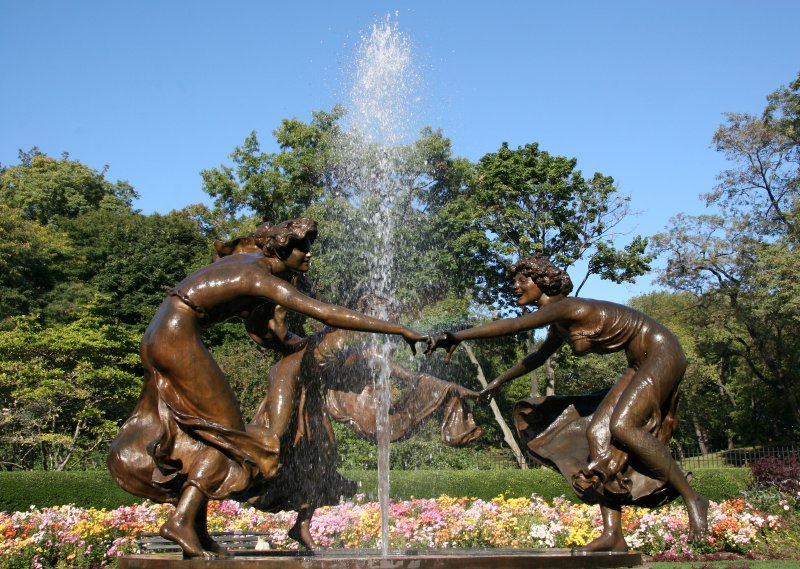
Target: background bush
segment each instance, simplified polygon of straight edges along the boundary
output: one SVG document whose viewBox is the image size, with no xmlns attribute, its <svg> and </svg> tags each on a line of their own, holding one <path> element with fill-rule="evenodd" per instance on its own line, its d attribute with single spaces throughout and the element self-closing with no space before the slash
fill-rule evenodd
<svg viewBox="0 0 800 569">
<path fill-rule="evenodd" d="M 508 498 L 529 496 L 534 493 L 549 501 L 563 495 L 574 501 L 578 501 L 571 489 L 559 474 L 548 469 L 540 468 L 523 471 L 514 469 L 480 470 L 437 470 L 393 471 L 390 476 L 392 497 L 397 499 L 418 498 L 434 498 L 444 494 L 456 497 L 474 497 L 488 500 L 502 494 Z M 47 471 L 26 471 L 0 472 L 0 511 L 25 511 L 32 505 L 39 507 L 72 504 L 79 506 L 111 509 L 124 505 L 139 503 L 142 499 L 129 494 L 117 486 L 106 470 L 57 472 Z M 742 468 L 721 468 L 696 471 L 692 484 L 694 488 L 715 501 L 739 497 L 750 481 L 750 470 Z M 344 470 L 343 475 L 360 483 L 359 492 L 364 493 L 369 500 L 377 500 L 377 471 Z"/>
<path fill-rule="evenodd" d="M 39 507 L 73 504 L 77 506 L 112 509 L 124 505 L 139 503 L 143 500 L 128 493 L 116 485 L 107 470 L 89 471 L 24 471 L 0 472 L 0 511 L 25 511 L 32 505 Z"/>
<path fill-rule="evenodd" d="M 788 456 L 786 457 L 768 457 L 760 459 L 752 465 L 753 485 L 758 488 L 762 489 L 774 487 L 784 492 L 791 493 L 800 492 L 800 460 L 795 456 Z"/>
</svg>

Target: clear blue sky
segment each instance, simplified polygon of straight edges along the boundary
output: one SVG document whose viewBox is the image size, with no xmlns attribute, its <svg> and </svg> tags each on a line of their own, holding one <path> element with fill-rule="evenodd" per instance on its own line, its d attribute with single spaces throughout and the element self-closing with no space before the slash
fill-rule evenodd
<svg viewBox="0 0 800 569">
<path fill-rule="evenodd" d="M 0 163 L 17 164 L 17 150 L 36 146 L 52 156 L 65 152 L 98 170 L 109 164 L 108 178 L 127 180 L 142 194 L 136 206 L 145 212 L 163 212 L 208 199 L 201 190 L 200 170 L 228 162 L 228 154 L 252 130 L 258 131 L 266 150 L 275 150 L 271 133 L 284 117 L 309 118 L 312 110 L 326 110 L 342 99 L 347 67 L 362 34 L 388 13 L 396 13 L 399 29 L 411 38 L 422 82 L 423 124 L 439 127 L 452 139 L 456 154 L 475 160 L 507 140 L 513 147 L 536 141 L 548 152 L 574 157 L 586 175 L 597 171 L 613 176 L 641 214 L 626 223 L 626 231 L 655 234 L 677 213 L 703 211 L 697 196 L 711 188 L 724 163 L 708 144 L 725 111 L 761 112 L 767 93 L 792 80 L 800 70 L 800 1 L 779 1 L 561 2 L 335 2 L 191 1 L 85 2 L 0 0 L 2 83 L 0 90 Z M 649 289 L 651 277 L 645 275 L 635 286 L 607 286 L 591 280 L 582 294 L 621 300 Z"/>
</svg>

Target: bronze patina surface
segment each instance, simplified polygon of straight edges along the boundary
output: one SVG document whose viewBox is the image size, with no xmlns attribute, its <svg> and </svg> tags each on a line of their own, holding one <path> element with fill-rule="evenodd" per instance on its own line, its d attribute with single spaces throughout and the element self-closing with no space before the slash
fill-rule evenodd
<svg viewBox="0 0 800 569">
<path fill-rule="evenodd" d="M 315 221 L 299 217 L 276 225 L 262 224 L 251 238 L 259 251 L 227 256 L 196 271 L 172 288 L 144 333 L 140 351 L 145 374 L 142 393 L 131 416 L 123 424 L 109 451 L 108 466 L 116 482 L 128 492 L 159 502 L 176 503 L 176 509 L 159 531 L 162 536 L 180 545 L 187 556 L 209 558 L 225 553 L 208 533 L 206 516 L 208 499 L 234 498 L 247 493 L 253 484 L 273 479 L 280 469 L 280 434 L 257 424 L 245 425 L 236 395 L 201 339 L 204 327 L 236 317 L 248 320 L 257 312 L 270 336 L 269 346 L 286 344 L 281 353 L 291 352 L 293 342 L 275 320 L 277 305 L 342 329 L 401 335 L 411 346 L 427 337 L 409 328 L 314 299 L 300 292 L 291 282 L 309 269 L 311 245 L 318 233 Z M 293 401 L 281 401 L 273 424 L 290 422 L 286 417 L 297 407 Z"/>
<path fill-rule="evenodd" d="M 691 489 L 687 476 L 672 458 L 667 444 L 674 430 L 679 386 L 687 365 L 686 358 L 677 338 L 664 326 L 646 315 L 627 306 L 608 302 L 567 296 L 573 287 L 570 277 L 540 253 L 520 260 L 510 268 L 509 275 L 520 306 L 530 306 L 536 309 L 516 318 L 501 319 L 480 326 L 435 336 L 432 349 L 447 349 L 447 360 L 461 341 L 491 338 L 547 327 L 547 335 L 540 348 L 494 379 L 481 393 L 481 398 L 490 399 L 502 385 L 541 366 L 565 344 L 570 345 L 576 355 L 624 352 L 629 366 L 610 389 L 602 393 L 570 399 L 561 397 L 528 399 L 518 402 L 514 416 L 519 437 L 532 457 L 558 470 L 586 502 L 600 503 L 604 526 L 602 534 L 585 547 L 590 551 L 624 551 L 628 549 L 621 527 L 621 506 L 639 503 L 662 503 L 680 494 L 687 507 L 690 525 L 689 539 L 699 540 L 707 530 L 708 499 Z"/>
</svg>

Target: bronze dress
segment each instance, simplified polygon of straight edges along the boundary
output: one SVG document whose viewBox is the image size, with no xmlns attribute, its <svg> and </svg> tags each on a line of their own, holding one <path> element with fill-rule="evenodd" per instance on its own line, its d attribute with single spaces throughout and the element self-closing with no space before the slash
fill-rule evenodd
<svg viewBox="0 0 800 569">
<path fill-rule="evenodd" d="M 654 507 L 674 499 L 679 495 L 669 484 L 654 477 L 634 455 L 627 455 L 624 467 L 619 472 L 608 474 L 591 468 L 587 430 L 593 417 L 610 390 L 604 390 L 589 394 L 573 396 L 552 396 L 523 399 L 514 406 L 513 417 L 518 434 L 529 455 L 538 461 L 560 472 L 584 502 L 623 505 L 633 504 Z M 656 371 L 669 370 L 677 380 L 664 386 L 655 381 L 648 388 L 649 407 L 646 428 L 663 444 L 667 444 L 675 428 L 678 399 L 678 387 L 685 363 L 683 352 L 676 338 L 665 327 L 635 310 L 611 302 L 578 300 L 591 303 L 599 312 L 591 327 L 572 326 L 569 330 L 555 325 L 550 327 L 549 334 L 560 334 L 577 355 L 592 353 L 607 353 L 625 350 L 629 366 L 625 373 L 631 375 L 631 383 Z M 640 358 L 633 355 L 643 353 L 647 358 Z M 605 449 L 605 455 L 615 449 Z M 656 338 L 646 346 L 648 339 Z"/>
<path fill-rule="evenodd" d="M 252 479 L 273 477 L 278 468 L 278 441 L 274 434 L 259 425 L 244 426 L 238 401 L 229 383 L 201 340 L 202 328 L 226 318 L 196 306 L 187 295 L 180 292 L 180 284 L 162 303 L 144 334 L 140 349 L 142 362 L 145 369 L 142 392 L 133 412 L 123 425 L 111 446 L 108 463 L 112 475 L 119 485 L 131 493 L 159 502 L 176 502 L 185 485 L 194 485 L 208 498 L 221 499 L 245 490 Z"/>
</svg>

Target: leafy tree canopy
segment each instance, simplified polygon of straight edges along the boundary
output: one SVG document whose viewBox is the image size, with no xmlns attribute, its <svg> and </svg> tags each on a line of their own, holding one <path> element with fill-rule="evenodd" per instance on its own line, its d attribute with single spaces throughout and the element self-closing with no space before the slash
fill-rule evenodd
<svg viewBox="0 0 800 569">
<path fill-rule="evenodd" d="M 726 122 L 714 134 L 714 144 L 732 165 L 719 175 L 719 183 L 705 198 L 707 205 L 717 209 L 716 213 L 696 217 L 682 215 L 674 218 L 666 232 L 655 237 L 658 250 L 666 255 L 667 262 L 659 281 L 673 289 L 693 292 L 708 322 L 713 322 L 723 335 L 715 334 L 717 341 L 709 347 L 722 359 L 740 362 L 747 368 L 738 375 L 739 386 L 754 380 L 767 387 L 783 409 L 793 420 L 778 422 L 789 426 L 777 437 L 784 438 L 797 437 L 797 426 L 800 422 L 800 355 L 800 344 L 794 331 L 800 322 L 800 305 L 796 275 L 800 267 L 798 221 L 798 207 L 800 203 L 800 147 L 796 134 L 799 78 L 788 88 L 780 88 L 768 97 L 768 105 L 761 117 L 740 113 L 728 113 Z"/>
<path fill-rule="evenodd" d="M 507 278 L 504 271 L 509 263 L 535 252 L 544 252 L 563 268 L 568 268 L 581 259 L 589 260 L 589 269 L 582 281 L 576 281 L 577 293 L 591 273 L 616 282 L 630 281 L 647 271 L 652 257 L 645 252 L 647 240 L 639 236 L 634 237 L 628 246 L 619 250 L 614 246 L 615 229 L 623 218 L 629 214 L 629 198 L 619 194 L 612 178 L 596 173 L 587 180 L 577 168 L 577 160 L 549 154 L 534 143 L 511 149 L 505 142 L 497 152 L 485 155 L 479 162 L 468 192 L 463 192 L 445 207 L 466 226 L 458 246 L 465 255 L 477 255 L 484 260 L 484 270 L 478 273 L 476 283 L 479 298 L 488 303 L 499 301 L 501 306 L 513 306 L 505 294 Z"/>
<path fill-rule="evenodd" d="M 53 289 L 64 276 L 63 267 L 74 255 L 69 239 L 64 233 L 53 228 L 43 226 L 26 218 L 21 210 L 0 203 L 0 320 L 12 315 L 24 314 L 42 307 L 44 295 Z"/>
<path fill-rule="evenodd" d="M 118 428 L 118 423 L 129 411 L 141 385 L 141 376 L 138 369 L 138 335 L 126 328 L 109 324 L 109 298 L 100 296 L 88 305 L 80 318 L 66 325 L 43 327 L 31 316 L 14 317 L 9 328 L 0 331 L 0 444 L 3 456 L 12 457 L 17 466 L 62 470 L 73 461 L 82 461 L 100 444 L 107 444 Z"/>
<path fill-rule="evenodd" d="M 106 168 L 99 172 L 77 161 L 71 160 L 66 152 L 60 159 L 50 158 L 35 147 L 27 152 L 19 151 L 20 165 L 4 168 L 0 174 L 0 200 L 7 205 L 18 208 L 24 212 L 25 218 L 46 224 L 60 217 L 73 218 L 92 210 L 117 211 L 130 209 L 132 202 L 138 195 L 129 183 L 122 181 L 112 183 L 105 179 Z"/>
</svg>

